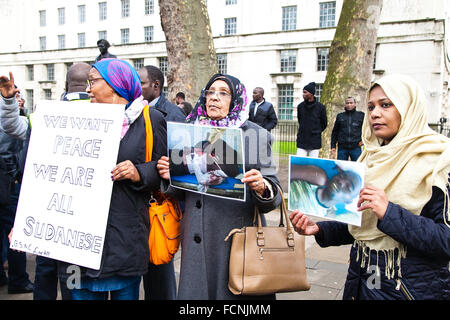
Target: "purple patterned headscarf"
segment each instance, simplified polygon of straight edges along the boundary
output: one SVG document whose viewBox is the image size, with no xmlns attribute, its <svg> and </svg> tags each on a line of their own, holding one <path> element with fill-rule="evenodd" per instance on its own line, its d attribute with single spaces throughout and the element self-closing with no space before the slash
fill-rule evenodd
<svg viewBox="0 0 450 320">
<path fill-rule="evenodd" d="M 129 101 L 128 106 L 136 99 L 142 95 L 142 90 L 140 78 L 136 71 L 128 62 L 117 59 L 103 59 L 92 66 L 97 69 L 97 70 L 105 81 L 122 97 Z"/>
<path fill-rule="evenodd" d="M 215 74 L 208 82 L 204 89 L 203 89 L 199 98 L 192 112 L 187 116 L 186 121 L 191 123 L 195 122 L 204 125 L 208 125 L 220 127 L 232 127 L 239 128 L 248 119 L 247 100 L 247 95 L 245 87 L 237 78 L 226 74 Z M 204 91 L 209 89 L 216 80 L 224 80 L 228 85 L 232 95 L 229 112 L 227 116 L 220 120 L 213 120 L 208 117 L 206 110 L 206 98 L 204 95 Z"/>
</svg>

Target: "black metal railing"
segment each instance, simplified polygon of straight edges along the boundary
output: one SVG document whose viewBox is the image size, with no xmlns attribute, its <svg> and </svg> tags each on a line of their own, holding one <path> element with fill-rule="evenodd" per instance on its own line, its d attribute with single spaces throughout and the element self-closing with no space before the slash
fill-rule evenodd
<svg viewBox="0 0 450 320">
<path fill-rule="evenodd" d="M 277 125 L 271 132 L 274 138 L 274 141 L 272 147 L 273 152 L 281 154 L 296 154 L 296 140 L 298 128 L 298 121 L 294 120 L 279 120 Z M 429 124 L 430 127 L 437 132 L 445 136 L 450 137 L 450 124 L 442 124 L 439 123 L 435 124 Z"/>
<path fill-rule="evenodd" d="M 447 124 L 436 123 L 428 125 L 435 131 L 439 133 L 444 135 L 445 136 L 450 138 L 450 124 Z"/>
<path fill-rule="evenodd" d="M 296 154 L 296 140 L 298 128 L 298 121 L 294 120 L 279 120 L 277 125 L 271 132 L 274 137 L 274 142 L 272 146 L 273 152 L 281 154 Z"/>
</svg>

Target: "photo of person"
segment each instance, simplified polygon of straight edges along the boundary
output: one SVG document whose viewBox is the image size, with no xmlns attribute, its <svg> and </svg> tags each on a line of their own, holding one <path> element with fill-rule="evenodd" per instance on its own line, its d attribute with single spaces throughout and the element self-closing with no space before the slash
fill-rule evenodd
<svg viewBox="0 0 450 320">
<path fill-rule="evenodd" d="M 324 159 L 290 156 L 289 189 L 289 200 L 288 204 L 289 210 L 293 210 L 297 209 L 306 214 L 334 220 L 353 225 L 361 226 L 361 213 L 357 211 L 357 204 L 359 192 L 364 184 L 364 170 L 361 164 L 349 161 L 332 160 Z"/>
<path fill-rule="evenodd" d="M 209 195 L 245 201 L 245 187 L 241 180 L 244 174 L 241 130 L 202 126 L 172 122 L 168 122 L 168 151 L 170 162 L 170 184 L 175 187 Z"/>
</svg>

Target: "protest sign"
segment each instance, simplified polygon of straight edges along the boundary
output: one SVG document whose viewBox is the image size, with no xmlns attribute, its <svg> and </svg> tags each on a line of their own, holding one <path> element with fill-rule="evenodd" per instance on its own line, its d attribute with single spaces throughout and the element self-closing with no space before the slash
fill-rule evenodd
<svg viewBox="0 0 450 320">
<path fill-rule="evenodd" d="M 172 122 L 167 122 L 168 140 L 168 151 L 170 162 L 170 183 L 174 187 L 207 195 L 241 201 L 245 201 L 246 194 L 245 189 L 245 184 L 241 182 L 245 170 L 244 164 L 243 138 L 241 129 L 206 126 L 202 126 Z"/>
<path fill-rule="evenodd" d="M 124 112 L 124 105 L 99 104 L 80 102 L 61 102 L 50 101 L 37 103 L 36 111 L 32 116 L 32 130 L 11 243 L 11 248 L 99 270 L 111 197 L 112 187 L 111 171 L 116 165 Z"/>
<path fill-rule="evenodd" d="M 357 226 L 361 226 L 361 212 L 357 211 L 357 205 L 359 192 L 364 185 L 364 165 L 356 162 L 336 160 L 300 157 L 291 155 L 289 161 L 289 197 L 288 206 L 289 210 L 299 209 L 299 211 L 306 214 L 337 221 Z"/>
</svg>

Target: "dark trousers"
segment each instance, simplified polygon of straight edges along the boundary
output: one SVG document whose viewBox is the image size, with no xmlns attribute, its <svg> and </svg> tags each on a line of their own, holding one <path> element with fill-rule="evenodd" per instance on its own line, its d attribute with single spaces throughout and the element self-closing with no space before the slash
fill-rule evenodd
<svg viewBox="0 0 450 320">
<path fill-rule="evenodd" d="M 57 300 L 57 291 L 58 279 L 60 282 L 61 296 L 63 300 L 72 300 L 72 294 L 71 290 L 67 288 L 67 279 L 58 276 L 58 263 L 56 260 L 41 256 L 36 256 L 36 267 L 35 274 L 34 291 L 33 300 Z"/>
<path fill-rule="evenodd" d="M 359 157 L 361 154 L 361 148 L 359 147 L 352 149 L 345 149 L 338 147 L 338 151 L 337 158 L 339 160 L 348 160 L 349 156 L 351 160 L 352 161 L 356 161 Z"/>
<path fill-rule="evenodd" d="M 29 282 L 29 277 L 26 271 L 26 253 L 12 250 L 8 248 L 7 254 L 8 264 L 8 287 L 10 288 L 25 287 Z M 2 240 L 5 233 L 7 236 L 13 227 L 20 189 L 20 184 L 16 183 L 12 191 L 9 203 L 6 205 L 0 205 L 0 231 L 2 234 Z M 4 278 L 6 275 L 3 266 L 4 262 L 0 254 L 0 278 Z M 4 242 L 0 240 L 0 252 L 3 251 Z"/>
<path fill-rule="evenodd" d="M 167 264 L 159 265 L 149 264 L 148 272 L 143 277 L 143 282 L 145 294 L 145 300 L 176 300 L 176 281 L 173 260 L 172 260 Z"/>
</svg>

